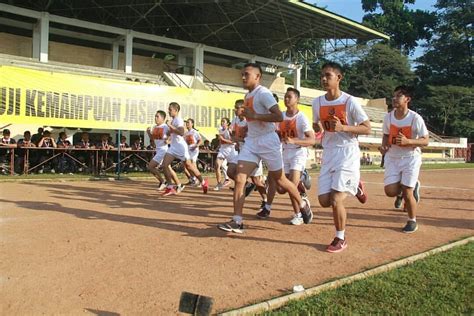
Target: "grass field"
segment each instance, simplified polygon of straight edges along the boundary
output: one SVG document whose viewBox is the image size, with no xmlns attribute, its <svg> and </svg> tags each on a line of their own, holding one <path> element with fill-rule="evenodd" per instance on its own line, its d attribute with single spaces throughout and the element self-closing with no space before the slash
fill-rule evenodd
<svg viewBox="0 0 474 316">
<path fill-rule="evenodd" d="M 293 301 L 286 306 L 276 311 L 267 313 L 264 315 L 317 315 L 334 314 L 341 315 L 358 314 L 362 315 L 371 314 L 447 315 L 458 314 L 472 315 L 474 311 L 474 284 L 472 276 L 474 269 L 474 243 L 467 244 L 443 253 L 437 254 L 408 266 L 403 267 L 380 275 L 361 280 L 301 301 Z"/>
</svg>

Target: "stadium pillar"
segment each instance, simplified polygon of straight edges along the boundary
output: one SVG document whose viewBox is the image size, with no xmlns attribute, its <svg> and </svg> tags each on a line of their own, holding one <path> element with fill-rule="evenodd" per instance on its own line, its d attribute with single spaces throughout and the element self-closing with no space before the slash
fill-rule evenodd
<svg viewBox="0 0 474 316">
<path fill-rule="evenodd" d="M 254 55 L 247 61 L 250 63 L 256 63 L 256 56 Z"/>
<path fill-rule="evenodd" d="M 114 42 L 112 45 L 112 69 L 118 69 L 119 57 L 119 44 L 118 42 Z"/>
<path fill-rule="evenodd" d="M 133 46 L 133 38 L 132 31 L 128 29 L 125 35 L 125 73 L 132 73 L 132 66 Z"/>
<path fill-rule="evenodd" d="M 194 76 L 199 78 L 203 81 L 204 65 L 204 45 L 202 44 L 198 44 L 193 50 L 193 58 Z"/>
<path fill-rule="evenodd" d="M 301 87 L 301 66 L 297 66 L 295 70 L 294 68 L 293 77 L 294 88 L 299 90 Z"/>
<path fill-rule="evenodd" d="M 37 22 L 34 26 L 33 31 L 33 50 L 32 54 L 33 58 L 37 58 L 41 62 L 48 62 L 48 53 L 49 31 L 49 14 L 46 12 L 42 12 L 40 17 Z"/>
</svg>

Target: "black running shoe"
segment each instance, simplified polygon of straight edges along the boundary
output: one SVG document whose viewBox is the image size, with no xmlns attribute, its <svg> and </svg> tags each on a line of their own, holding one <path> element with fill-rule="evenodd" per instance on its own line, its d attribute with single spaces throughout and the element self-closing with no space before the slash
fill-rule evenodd
<svg viewBox="0 0 474 316">
<path fill-rule="evenodd" d="M 270 212 L 272 212 L 265 207 L 267 206 L 263 206 L 260 211 L 256 214 L 258 218 L 262 219 L 266 219 L 270 216 Z"/>
<path fill-rule="evenodd" d="M 256 185 L 254 183 L 250 182 L 248 182 L 245 187 L 245 195 L 246 197 L 250 195 L 250 194 L 256 187 Z"/>
</svg>

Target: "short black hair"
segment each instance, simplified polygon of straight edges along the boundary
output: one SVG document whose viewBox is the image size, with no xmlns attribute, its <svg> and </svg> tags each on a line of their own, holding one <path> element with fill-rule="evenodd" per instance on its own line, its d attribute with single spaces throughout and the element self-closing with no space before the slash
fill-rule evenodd
<svg viewBox="0 0 474 316">
<path fill-rule="evenodd" d="M 324 63 L 321 69 L 327 68 L 331 68 L 335 70 L 341 74 L 343 74 L 343 68 L 339 63 L 335 62 L 327 62 L 325 63 Z"/>
<path fill-rule="evenodd" d="M 63 131 L 59 133 L 59 137 L 62 137 L 62 135 L 66 135 L 67 134 Z"/>
<path fill-rule="evenodd" d="M 10 135 L 10 130 L 8 129 L 4 129 L 3 131 L 3 135 Z"/>
<path fill-rule="evenodd" d="M 194 119 L 190 118 L 189 118 L 185 121 L 191 121 L 192 125 L 194 126 L 195 122 Z"/>
<path fill-rule="evenodd" d="M 300 91 L 295 88 L 289 87 L 288 89 L 287 87 L 287 92 L 292 92 L 298 97 L 296 98 L 300 98 Z"/>
<path fill-rule="evenodd" d="M 171 102 L 169 105 L 169 107 L 176 109 L 179 113 L 180 110 L 180 105 L 176 102 Z"/>
<path fill-rule="evenodd" d="M 243 99 L 239 99 L 235 101 L 235 103 L 234 107 L 242 107 L 244 105 L 244 101 Z"/>
<path fill-rule="evenodd" d="M 261 68 L 260 64 L 256 63 L 246 63 L 244 66 L 244 68 L 250 67 L 255 68 L 259 70 L 260 74 L 263 74 L 262 68 Z"/>
<path fill-rule="evenodd" d="M 225 120 L 227 123 L 227 125 L 230 125 L 230 119 L 226 117 L 224 117 L 220 120 Z"/>
<path fill-rule="evenodd" d="M 155 113 L 159 115 L 164 119 L 166 119 L 166 112 L 162 110 L 159 110 Z"/>
<path fill-rule="evenodd" d="M 414 91 L 413 87 L 405 85 L 400 85 L 396 87 L 393 92 L 397 92 L 397 91 L 401 92 L 404 96 L 408 97 L 413 98 L 414 92 Z"/>
</svg>

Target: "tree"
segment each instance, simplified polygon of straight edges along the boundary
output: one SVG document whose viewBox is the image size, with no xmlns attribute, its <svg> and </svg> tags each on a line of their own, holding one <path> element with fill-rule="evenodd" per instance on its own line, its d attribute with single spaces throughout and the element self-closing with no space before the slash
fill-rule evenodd
<svg viewBox="0 0 474 316">
<path fill-rule="evenodd" d="M 376 44 L 366 49 L 359 52 L 362 56 L 360 60 L 356 61 L 349 69 L 346 74 L 346 82 L 348 86 L 348 92 L 354 95 L 365 98 L 384 98 L 392 95 L 394 88 L 401 84 L 411 84 L 414 79 L 414 74 L 410 69 L 408 60 L 406 56 L 400 54 L 400 52 L 384 44 Z"/>
<path fill-rule="evenodd" d="M 446 84 L 464 86 L 473 86 L 473 71 L 472 39 L 473 33 L 472 25 L 474 18 L 472 10 L 472 5 L 470 0 L 438 0 L 437 6 L 438 22 L 435 28 L 435 34 L 431 40 L 425 45 L 426 51 L 424 55 L 417 59 L 418 64 L 417 73 L 425 84 L 445 85 Z"/>
<path fill-rule="evenodd" d="M 406 55 L 411 54 L 418 45 L 418 40 L 427 40 L 431 39 L 432 31 L 436 21 L 436 16 L 434 13 L 421 10 L 410 10 L 406 5 L 415 3 L 415 0 L 361 0 L 363 11 L 370 12 L 363 17 L 363 24 L 386 33 L 390 36 L 389 46 L 396 48 Z M 383 13 L 375 13 L 376 10 L 381 10 Z"/>
<path fill-rule="evenodd" d="M 429 128 L 443 135 L 449 135 L 467 137 L 471 140 L 474 139 L 474 113 L 473 108 L 474 92 L 471 88 L 449 85 L 445 86 L 426 86 L 425 94 L 419 101 L 415 98 L 414 103 L 418 111 L 424 118 Z"/>
</svg>

